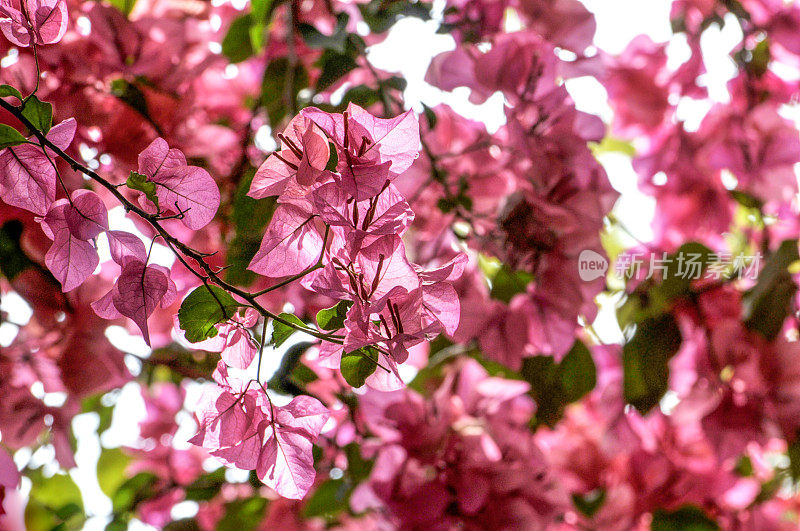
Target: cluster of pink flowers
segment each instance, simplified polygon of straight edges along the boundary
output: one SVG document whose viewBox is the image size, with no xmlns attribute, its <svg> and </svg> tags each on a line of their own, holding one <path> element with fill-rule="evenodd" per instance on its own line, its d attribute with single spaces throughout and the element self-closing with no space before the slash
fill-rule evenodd
<svg viewBox="0 0 800 531">
<path fill-rule="evenodd" d="M 482 124 L 470 123 L 443 106 L 436 109 L 437 127 L 423 137 L 430 146 L 429 156 L 419 162 L 417 186 L 426 186 L 434 167 L 434 193 L 423 193 L 415 210 L 436 213 L 427 223 L 426 239 L 442 238 L 454 221 L 465 221 L 470 227 L 466 240 L 477 251 L 500 259 L 509 269 L 526 272 L 532 280 L 507 296 L 504 304 L 489 295 L 477 273 L 463 286 L 462 304 L 473 309 L 462 316 L 457 341 L 477 339 L 484 353 L 518 370 L 522 358 L 542 353 L 559 358 L 572 346 L 579 317 L 590 323 L 596 314 L 593 297 L 603 289 L 603 280 L 586 283 L 578 278 L 578 256 L 586 248 L 604 254 L 598 237 L 605 217 L 618 195 L 586 144 L 602 140 L 606 130 L 600 118 L 577 110 L 561 80 L 588 74 L 599 65 L 599 58 L 584 56 L 594 31 L 593 19 L 578 2 L 560 2 L 558 6 L 522 5 L 519 13 L 530 26 L 513 33 L 495 32 L 483 36 L 492 48 L 467 43 L 434 58 L 425 80 L 447 91 L 460 86 L 470 87 L 472 101 L 481 102 L 498 90 L 506 98 L 506 124 L 490 136 Z M 556 46 L 571 50 L 580 57 L 571 63 L 556 56 Z M 442 201 L 455 203 L 443 216 L 435 212 Z M 546 11 L 548 17 L 558 18 L 560 27 L 551 26 L 542 15 Z"/>
<path fill-rule="evenodd" d="M 408 260 L 402 237 L 415 217 L 414 213 L 392 182 L 405 173 L 417 157 L 419 148 L 419 128 L 415 115 L 409 111 L 393 119 L 379 119 L 352 103 L 343 114 L 330 114 L 314 108 L 304 109 L 289 125 L 281 137 L 283 148 L 269 157 L 255 175 L 249 193 L 254 198 L 277 196 L 278 205 L 259 249 L 249 267 L 256 272 L 273 278 L 300 274 L 319 260 L 322 267 L 308 275 L 301 281 L 306 289 L 350 305 L 340 330 L 332 330 L 345 336 L 342 344 L 324 342 L 323 352 L 337 368 L 343 353 L 374 346 L 380 346 L 377 360 L 383 369 L 369 383 L 387 391 L 403 386 L 395 366 L 408 358 L 408 348 L 443 332 L 453 335 L 458 325 L 460 311 L 458 297 L 450 281 L 461 276 L 466 255 L 460 254 L 445 264 L 427 272 Z M 337 164 L 326 170 L 329 160 Z"/>
<path fill-rule="evenodd" d="M 537 406 L 527 394 L 530 386 L 525 382 L 492 377 L 473 359 L 449 366 L 440 385 L 427 400 L 411 389 L 388 393 L 369 392 L 359 401 L 365 428 L 380 440 L 379 444 L 364 443 L 364 447 L 375 454 L 375 464 L 370 478 L 353 493 L 352 508 L 358 512 L 387 506 L 402 528 L 428 526 L 442 528 L 459 525 L 477 528 L 502 528 L 531 529 L 540 528 L 553 521 L 570 500 L 553 475 L 546 458 L 530 433 L 529 423 Z"/>
<path fill-rule="evenodd" d="M 800 144 L 795 126 L 781 112 L 781 107 L 790 102 L 797 90 L 797 79 L 777 75 L 780 66 L 797 64 L 796 39 L 779 30 L 774 36 L 771 29 L 784 27 L 799 16 L 797 7 L 775 2 L 741 2 L 749 17 L 740 19 L 744 39 L 732 52 L 739 64 L 738 72 L 727 84 L 730 101 L 713 104 L 697 126 L 688 129 L 677 113 L 679 104 L 708 98 L 707 88 L 698 84 L 699 76 L 706 74 L 699 40 L 706 25 L 702 22 L 722 15 L 711 2 L 675 2 L 671 18 L 683 25 L 692 56 L 672 71 L 667 67 L 666 44 L 655 44 L 645 37 L 636 38 L 607 71 L 610 102 L 616 113 L 615 131 L 621 134 L 638 134 L 634 141 L 638 152 L 633 162 L 643 190 L 656 198 L 656 244 L 670 249 L 691 238 L 719 246 L 721 234 L 728 230 L 734 219 L 736 202 L 731 199 L 730 190 L 741 191 L 763 203 L 765 212 L 778 217 L 778 231 L 794 230 L 786 208 L 794 198 L 797 188 L 793 167 L 800 159 Z"/>
<path fill-rule="evenodd" d="M 340 368 L 344 352 L 366 360 L 371 367 L 364 380 L 371 387 L 387 391 L 404 387 L 396 365 L 408 359 L 408 349 L 443 332 L 454 333 L 459 321 L 459 301 L 450 279 L 460 276 L 466 256 L 462 254 L 437 269 L 425 271 L 408 260 L 401 237 L 413 219 L 412 210 L 391 182 L 406 171 L 416 157 L 419 148 L 418 123 L 410 111 L 393 119 L 378 119 L 352 103 L 343 114 L 331 114 L 309 107 L 291 121 L 280 138 L 283 148 L 272 154 L 256 172 L 248 194 L 256 198 L 277 196 L 277 206 L 258 250 L 248 268 L 263 275 L 278 278 L 299 276 L 307 289 L 338 301 L 349 307 L 340 323 L 328 327 L 341 341 L 323 341 L 320 351 L 327 367 Z M 265 390 L 229 376 L 223 361 L 213 376 L 219 386 L 203 399 L 198 414 L 201 431 L 193 440 L 227 463 L 243 469 L 256 469 L 260 479 L 287 498 L 302 498 L 312 485 L 315 473 L 310 449 L 328 418 L 328 410 L 316 399 L 301 395 L 285 406 L 274 406 Z M 235 368 L 246 369 L 255 356 L 252 348 L 238 349 L 225 329 L 225 345 L 220 349 Z"/>
</svg>

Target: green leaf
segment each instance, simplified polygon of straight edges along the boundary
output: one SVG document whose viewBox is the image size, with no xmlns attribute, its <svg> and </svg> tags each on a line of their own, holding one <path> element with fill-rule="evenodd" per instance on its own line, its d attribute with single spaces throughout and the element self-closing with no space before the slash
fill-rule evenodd
<svg viewBox="0 0 800 531">
<path fill-rule="evenodd" d="M 606 498 L 606 493 L 605 489 L 596 489 L 582 495 L 574 492 L 571 497 L 574 505 L 579 511 L 589 518 L 592 518 L 602 506 Z"/>
<path fill-rule="evenodd" d="M 367 108 L 381 101 L 380 89 L 376 90 L 366 85 L 361 84 L 353 87 L 347 90 L 343 96 L 341 101 L 337 107 L 339 109 L 344 110 L 350 102 L 362 107 Z"/>
<path fill-rule="evenodd" d="M 133 109 L 143 117 L 158 131 L 158 126 L 150 114 L 145 94 L 139 87 L 123 78 L 119 78 L 111 81 L 111 93 L 118 99 Z"/>
<path fill-rule="evenodd" d="M 196 501 L 206 501 L 215 497 L 219 492 L 222 486 L 226 483 L 225 476 L 225 467 L 221 467 L 215 471 L 201 476 L 185 488 L 186 499 Z"/>
<path fill-rule="evenodd" d="M 344 323 L 348 310 L 353 305 L 351 301 L 340 300 L 334 307 L 320 310 L 316 316 L 317 323 L 320 329 L 328 331 L 338 330 L 344 327 Z"/>
<path fill-rule="evenodd" d="M 118 514 L 131 511 L 135 508 L 137 504 L 145 500 L 152 498 L 156 493 L 155 487 L 159 480 L 154 474 L 142 472 L 124 482 L 117 490 L 111 498 L 114 513 Z"/>
<path fill-rule="evenodd" d="M 630 157 L 635 156 L 636 151 L 631 142 L 610 136 L 605 136 L 600 143 L 590 142 L 589 146 L 594 156 L 596 157 L 603 154 L 610 153 L 621 153 Z"/>
<path fill-rule="evenodd" d="M 763 201 L 756 197 L 746 192 L 738 190 L 729 190 L 729 195 L 741 205 L 745 207 L 750 208 L 761 210 L 763 206 Z"/>
<path fill-rule="evenodd" d="M 747 65 L 749 71 L 757 77 L 762 77 L 767 70 L 771 57 L 771 53 L 768 39 L 762 39 L 751 52 L 751 57 Z"/>
<path fill-rule="evenodd" d="M 234 235 L 228 246 L 226 261 L 229 266 L 225 271 L 225 279 L 231 284 L 248 287 L 257 279 L 257 275 L 247 268 L 260 246 L 264 231 L 274 212 L 277 204 L 274 197 L 259 199 L 257 200 L 247 196 L 255 171 L 251 169 L 245 173 L 238 186 L 233 201 L 232 219 L 234 228 Z"/>
<path fill-rule="evenodd" d="M 796 439 L 793 443 L 789 445 L 787 453 L 789 458 L 789 471 L 792 478 L 795 482 L 800 481 L 800 439 Z"/>
<path fill-rule="evenodd" d="M 531 395 L 537 403 L 535 423 L 554 426 L 562 416 L 565 408 L 568 404 L 579 400 L 593 389 L 596 383 L 596 368 L 588 348 L 581 341 L 576 341 L 560 363 L 555 363 L 553 356 L 537 356 L 525 358 L 520 372 L 522 378 L 531 385 Z"/>
<path fill-rule="evenodd" d="M 354 483 L 359 483 L 367 478 L 370 474 L 374 465 L 374 460 L 369 460 L 365 459 L 361 456 L 360 447 L 357 443 L 350 443 L 345 446 L 345 451 L 347 458 L 347 473 Z"/>
<path fill-rule="evenodd" d="M 734 472 L 738 475 L 742 477 L 749 477 L 753 476 L 755 470 L 751 460 L 749 456 L 743 454 L 738 460 L 734 468 Z"/>
<path fill-rule="evenodd" d="M 267 27 L 272 15 L 276 3 L 272 0 L 253 0 L 251 3 L 251 12 L 252 18 L 248 33 L 253 50 L 253 54 L 260 53 L 263 49 L 267 32 Z"/>
<path fill-rule="evenodd" d="M 32 487 L 29 496 L 41 504 L 54 510 L 56 510 L 68 504 L 75 504 L 83 511 L 83 503 L 81 493 L 78 487 L 68 474 L 57 473 L 50 477 L 44 477 L 40 468 L 27 473 L 32 482 Z"/>
<path fill-rule="evenodd" d="M 159 207 L 158 198 L 156 194 L 156 183 L 148 181 L 147 176 L 138 173 L 132 170 L 126 181 L 126 186 L 133 190 L 139 191 L 144 193 L 147 199 L 151 201 L 158 209 Z"/>
<path fill-rule="evenodd" d="M 27 470 L 26 474 L 31 481 L 32 485 L 24 515 L 25 521 L 25 528 L 30 531 L 47 531 L 67 529 L 80 529 L 85 521 L 82 498 L 79 489 L 69 475 L 60 473 L 49 477 L 44 476 L 41 469 Z"/>
<path fill-rule="evenodd" d="M 720 529 L 718 524 L 708 517 L 704 511 L 697 507 L 689 505 L 686 505 L 674 511 L 667 511 L 660 509 L 654 511 L 651 526 L 651 531 L 672 531 L 676 530 L 687 531 L 714 531 Z"/>
<path fill-rule="evenodd" d="M 382 33 L 388 30 L 403 16 L 413 16 L 425 20 L 430 20 L 430 4 L 422 2 L 411 2 L 407 0 L 373 0 L 366 4 L 357 4 L 364 20 L 368 25 L 372 33 Z"/>
<path fill-rule="evenodd" d="M 256 529 L 263 520 L 267 505 L 267 500 L 259 496 L 249 498 L 241 499 L 230 502 L 225 505 L 226 514 L 217 524 L 216 531 L 250 531 Z"/>
<path fill-rule="evenodd" d="M 191 292 L 182 303 L 178 313 L 180 328 L 185 331 L 185 336 L 188 341 L 194 343 L 216 336 L 218 332 L 214 325 L 229 320 L 234 316 L 240 305 L 231 295 L 224 290 L 216 286 L 207 286 L 203 285 Z"/>
<path fill-rule="evenodd" d="M 13 280 L 18 275 L 26 269 L 34 265 L 22 248 L 20 242 L 23 230 L 23 224 L 18 220 L 11 220 L 0 226 L 0 273 L 9 280 Z"/>
<path fill-rule="evenodd" d="M 97 463 L 97 477 L 100 488 L 107 496 L 112 497 L 117 490 L 127 479 L 125 475 L 125 471 L 131 459 L 118 448 L 113 449 L 104 449 L 101 453 Z"/>
<path fill-rule="evenodd" d="M 116 518 L 109 523 L 105 528 L 105 531 L 128 531 L 128 523 L 118 518 Z"/>
<path fill-rule="evenodd" d="M 755 286 L 746 292 L 742 298 L 745 326 L 761 334 L 769 340 L 774 339 L 782 329 L 785 318 L 790 314 L 792 301 L 798 288 L 788 270 L 790 265 L 800 259 L 796 240 L 785 240 L 768 260 L 761 273 Z"/>
<path fill-rule="evenodd" d="M 350 494 L 352 490 L 344 479 L 330 479 L 320 484 L 306 502 L 303 510 L 303 514 L 306 518 L 319 517 L 332 518 L 346 510 L 348 506 Z"/>
<path fill-rule="evenodd" d="M 251 0 L 251 13 L 256 20 L 265 24 L 267 23 L 272 12 L 275 4 L 274 0 Z"/>
<path fill-rule="evenodd" d="M 252 46 L 254 50 L 254 54 L 260 53 L 263 49 L 265 40 L 265 33 L 266 27 L 263 23 L 259 22 L 254 22 L 249 29 L 249 35 Z"/>
<path fill-rule="evenodd" d="M 680 247 L 677 251 L 667 257 L 666 272 L 657 284 L 655 277 L 647 280 L 638 285 L 635 291 L 628 296 L 617 312 L 617 318 L 623 331 L 630 325 L 640 323 L 649 318 L 656 318 L 667 312 L 676 301 L 692 297 L 692 283 L 695 278 L 702 278 L 703 274 L 714 258 L 714 254 L 708 247 L 696 242 L 688 242 Z"/>
<path fill-rule="evenodd" d="M 423 111 L 427 121 L 429 129 L 431 130 L 435 129 L 437 122 L 437 117 L 433 109 L 427 105 L 423 103 Z"/>
<path fill-rule="evenodd" d="M 447 347 L 452 346 L 452 342 L 442 335 L 430 343 L 430 355 L 429 360 L 426 366 L 420 369 L 416 376 L 408 385 L 409 388 L 425 396 L 429 396 L 438 387 L 442 380 L 443 369 L 456 358 L 453 350 L 448 350 Z"/>
<path fill-rule="evenodd" d="M 341 53 L 331 50 L 325 50 L 316 64 L 321 70 L 316 86 L 317 92 L 321 92 L 333 84 L 346 74 L 359 66 L 351 53 Z"/>
<path fill-rule="evenodd" d="M 759 493 L 753 501 L 755 505 L 768 501 L 773 499 L 778 491 L 785 487 L 785 479 L 780 475 L 776 475 L 767 481 L 761 484 L 761 488 Z"/>
<path fill-rule="evenodd" d="M 559 379 L 565 400 L 569 403 L 577 401 L 591 391 L 596 386 L 596 368 L 589 350 L 582 342 L 576 341 L 571 349 L 562 360 L 559 365 L 558 370 Z"/>
<path fill-rule="evenodd" d="M 696 242 L 689 242 L 680 246 L 676 252 L 668 257 L 673 262 L 669 262 L 661 283 L 652 295 L 666 304 L 680 297 L 689 296 L 692 283 L 696 278 L 701 278 L 706 269 L 712 261 L 714 254 L 708 247 Z M 690 261 L 698 265 L 689 265 Z"/>
<path fill-rule="evenodd" d="M 524 271 L 514 271 L 504 264 L 497 272 L 491 280 L 492 286 L 490 296 L 495 299 L 508 303 L 514 295 L 525 292 L 527 286 L 534 278 L 531 273 Z"/>
<path fill-rule="evenodd" d="M 364 347 L 357 350 L 347 353 L 342 356 L 340 367 L 341 372 L 346 382 L 354 388 L 358 388 L 363 386 L 367 378 L 374 373 L 377 368 L 378 352 L 372 347 Z"/>
<path fill-rule="evenodd" d="M 297 63 L 292 71 L 290 67 L 289 59 L 285 57 L 279 57 L 268 63 L 263 79 L 261 100 L 266 110 L 271 125 L 276 128 L 287 115 L 289 108 L 299 108 L 298 95 L 301 90 L 309 85 L 309 78 L 308 73 L 302 64 Z M 292 100 L 287 102 L 287 95 Z"/>
<path fill-rule="evenodd" d="M 21 101 L 23 100 L 22 94 L 15 88 L 13 86 L 5 84 L 1 84 L 0 87 L 0 97 L 14 96 Z"/>
<path fill-rule="evenodd" d="M 626 402 L 633 405 L 640 413 L 645 414 L 660 401 L 668 387 L 669 361 L 679 350 L 682 340 L 680 330 L 672 314 L 664 314 L 658 317 L 648 318 L 639 324 L 633 337 L 623 346 L 624 394 Z"/>
<path fill-rule="evenodd" d="M 329 148 L 330 152 L 329 159 L 326 165 L 326 171 L 336 171 L 338 164 L 338 152 L 336 148 L 331 141 L 329 143 Z"/>
<path fill-rule="evenodd" d="M 531 392 L 539 407 L 537 412 L 537 416 L 545 411 L 544 402 L 549 397 L 554 397 L 559 391 L 559 383 L 556 373 L 557 366 L 552 356 L 532 356 L 524 359 L 521 373 L 525 380 L 531 384 Z"/>
<path fill-rule="evenodd" d="M 346 28 L 350 16 L 345 13 L 339 13 L 337 16 L 337 23 L 331 35 L 326 35 L 317 30 L 312 24 L 302 23 L 298 25 L 298 30 L 304 41 L 310 48 L 321 49 L 330 49 L 340 53 L 345 53 L 347 45 L 348 34 Z"/>
<path fill-rule="evenodd" d="M 170 345 L 155 349 L 151 353 L 146 364 L 142 368 L 142 372 L 138 377 L 143 381 L 158 382 L 156 381 L 171 382 L 179 385 L 187 376 L 195 378 L 208 377 L 215 369 L 219 360 L 219 355 L 215 354 L 205 355 L 195 350 L 187 349 L 175 343 Z M 180 374 L 175 371 L 180 369 Z"/>
<path fill-rule="evenodd" d="M 97 430 L 97 434 L 99 435 L 109 428 L 113 419 L 114 406 L 116 402 L 116 394 L 114 390 L 108 393 L 100 393 L 85 398 L 81 403 L 81 413 L 87 413 L 91 412 L 98 415 L 99 424 Z"/>
<path fill-rule="evenodd" d="M 281 322 L 273 319 L 273 330 L 271 344 L 275 347 L 279 347 L 292 335 L 297 331 L 297 329 Z M 293 314 L 287 313 L 282 313 L 277 316 L 283 319 L 283 320 L 297 325 L 303 328 L 307 328 L 307 325 L 303 321 Z"/>
<path fill-rule="evenodd" d="M 406 79 L 402 77 L 398 76 L 393 76 L 381 82 L 384 86 L 401 92 L 405 91 L 407 87 L 408 83 Z"/>
<path fill-rule="evenodd" d="M 12 127 L 4 124 L 0 124 L 0 149 L 16 146 L 25 143 L 27 140 L 21 133 Z"/>
<path fill-rule="evenodd" d="M 36 129 L 45 134 L 50 130 L 52 123 L 52 117 L 53 115 L 51 103 L 40 101 L 36 96 L 30 95 L 24 102 L 24 107 L 21 114 L 30 121 Z"/>
<path fill-rule="evenodd" d="M 136 3 L 136 0 L 110 0 L 110 3 L 126 16 L 129 16 L 134 7 Z"/>
<path fill-rule="evenodd" d="M 268 383 L 268 388 L 272 389 L 284 394 L 296 396 L 302 394 L 306 394 L 305 390 L 305 386 L 309 383 L 318 379 L 317 374 L 311 369 L 301 362 L 301 358 L 303 354 L 314 343 L 302 342 L 288 348 L 281 360 L 280 366 Z"/>
<path fill-rule="evenodd" d="M 202 531 L 202 529 L 198 523 L 194 518 L 183 518 L 181 519 L 172 521 L 168 523 L 163 527 L 162 531 Z"/>
<path fill-rule="evenodd" d="M 32 498 L 25 506 L 24 517 L 25 531 L 46 531 L 59 530 L 62 525 L 52 509 L 43 505 Z"/>
<path fill-rule="evenodd" d="M 252 14 L 245 14 L 233 20 L 222 42 L 222 53 L 233 63 L 241 62 L 253 56 L 255 52 L 251 38 L 250 29 L 254 22 L 254 18 Z"/>
<path fill-rule="evenodd" d="M 66 521 L 70 519 L 75 516 L 82 515 L 83 511 L 81 507 L 74 503 L 67 503 L 67 504 L 55 510 L 54 512 L 57 517 L 63 521 Z"/>
</svg>

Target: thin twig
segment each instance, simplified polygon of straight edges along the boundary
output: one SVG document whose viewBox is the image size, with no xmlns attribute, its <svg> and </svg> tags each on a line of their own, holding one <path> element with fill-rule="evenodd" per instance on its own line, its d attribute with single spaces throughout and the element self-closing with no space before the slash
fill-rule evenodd
<svg viewBox="0 0 800 531">
<path fill-rule="evenodd" d="M 94 171 L 80 163 L 46 138 L 44 134 L 25 117 L 18 108 L 0 98 L 0 106 L 9 112 L 31 131 L 41 145 L 51 149 L 58 156 L 69 164 L 74 171 L 84 174 L 108 190 L 124 207 L 129 212 L 133 212 L 150 224 L 161 237 L 165 240 L 176 255 L 187 268 L 205 284 L 209 281 L 250 303 L 261 315 L 268 317 L 289 327 L 309 334 L 316 338 L 340 344 L 341 340 L 333 335 L 324 333 L 308 328 L 299 326 L 269 311 L 258 302 L 255 295 L 231 284 L 221 279 L 217 273 L 204 259 L 208 255 L 200 252 L 188 246 L 176 238 L 164 229 L 159 222 L 159 216 L 148 213 L 129 200 L 112 184 Z M 190 258 L 196 262 L 203 272 L 199 272 L 182 259 L 181 255 Z"/>
</svg>

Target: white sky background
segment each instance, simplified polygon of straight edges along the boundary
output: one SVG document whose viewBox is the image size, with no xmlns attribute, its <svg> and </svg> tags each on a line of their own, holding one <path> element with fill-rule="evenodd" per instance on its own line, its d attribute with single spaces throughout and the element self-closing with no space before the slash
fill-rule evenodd
<svg viewBox="0 0 800 531">
<path fill-rule="evenodd" d="M 485 122 L 490 131 L 496 130 L 504 121 L 502 95 L 496 94 L 483 105 L 477 106 L 468 102 L 469 90 L 463 87 L 449 94 L 426 84 L 423 79 L 431 58 L 456 46 L 449 35 L 435 34 L 437 22 L 408 18 L 396 23 L 386 41 L 369 49 L 369 59 L 377 67 L 390 72 L 400 72 L 408 81 L 405 97 L 408 105 L 421 112 L 420 101 L 432 106 L 444 102 L 464 116 Z M 580 0 L 595 14 L 597 22 L 596 47 L 610 53 L 620 53 L 637 34 L 648 34 L 655 42 L 666 42 L 672 37 L 669 21 L 670 0 Z M 102 530 L 110 519 L 111 503 L 98 488 L 95 471 L 101 443 L 93 433 L 97 426 L 96 416 L 89 414 L 76 417 L 72 426 L 79 440 L 76 458 L 79 467 L 70 473 L 81 488 L 87 512 L 96 515 L 84 528 Z M 638 239 L 647 241 L 653 238 L 649 225 L 653 215 L 654 201 L 639 192 L 629 157 L 618 153 L 608 153 L 599 157 L 613 185 L 622 194 L 614 212 L 633 232 Z M 725 83 L 736 71 L 727 54 L 741 36 L 737 24 L 727 24 L 723 30 L 709 29 L 702 42 L 708 73 L 706 80 L 713 98 L 723 102 L 727 97 Z M 137 383 L 132 383 L 122 388 L 112 426 L 102 441 L 104 446 L 133 445 L 138 435 L 137 422 L 145 416 Z M 567 86 L 579 109 L 596 114 L 608 120 L 610 113 L 605 90 L 595 79 L 582 78 L 568 81 Z M 604 342 L 618 342 L 622 337 L 616 322 L 613 300 L 600 299 L 601 311 L 594 327 Z M 109 328 L 107 336 L 119 349 L 146 356 L 150 351 L 141 338 L 118 326 Z M 3 297 L 0 307 L 9 313 L 14 321 L 23 324 L 30 318 L 30 309 L 20 297 L 11 294 Z M 704 114 L 708 107 L 708 103 L 681 102 L 678 113 L 685 119 Z M 261 377 L 268 379 L 279 365 L 282 352 L 265 354 Z M 16 334 L 16 326 L 5 323 L 0 326 L 0 348 L 9 345 Z M 678 41 L 669 48 L 670 60 L 679 63 L 686 57 L 687 48 Z M 191 501 L 177 506 L 173 516 L 177 518 L 191 516 L 197 507 Z M 136 232 L 131 222 L 112 210 L 112 225 Z M 159 264 L 170 265 L 173 259 L 164 247 L 153 254 Z M 34 457 L 37 462 L 52 461 L 52 452 L 41 450 Z M 14 457 L 20 466 L 28 461 L 31 453 L 23 450 Z M 190 390 L 187 404 L 197 399 L 196 388 Z M 130 529 L 151 529 L 146 525 L 135 522 Z M 30 487 L 30 482 L 23 479 L 23 495 Z M 292 340 L 301 341 L 301 334 L 296 334 Z M 240 481 L 247 478 L 232 472 Z M 192 433 L 178 432 L 188 438 Z"/>
</svg>

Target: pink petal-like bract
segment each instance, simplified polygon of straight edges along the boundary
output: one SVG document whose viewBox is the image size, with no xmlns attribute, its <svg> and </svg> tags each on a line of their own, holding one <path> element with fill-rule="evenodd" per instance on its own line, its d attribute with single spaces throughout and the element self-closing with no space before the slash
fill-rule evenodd
<svg viewBox="0 0 800 531">
<path fill-rule="evenodd" d="M 114 306 L 122 315 L 128 317 L 134 321 L 140 329 L 146 343 L 150 343 L 147 319 L 156 309 L 167 292 L 169 287 L 169 279 L 165 273 L 138 260 L 130 259 L 123 266 L 112 298 Z"/>
<path fill-rule="evenodd" d="M 53 239 L 53 243 L 45 256 L 45 263 L 48 268 L 62 285 L 62 290 L 67 293 L 82 284 L 95 269 L 99 263 L 99 256 L 94 246 L 86 239 L 76 237 L 69 223 L 70 211 L 76 210 L 65 198 L 54 203 L 42 221 L 42 228 L 46 235 Z M 94 227 L 99 226 L 95 220 L 82 219 L 83 223 L 75 229 L 83 235 L 90 235 L 95 232 Z M 88 194 L 72 194 L 79 199 L 84 196 L 83 204 L 92 192 L 84 191 Z M 102 220 L 95 210 L 95 216 Z"/>
<path fill-rule="evenodd" d="M 329 416 L 327 409 L 316 399 L 306 396 L 299 396 L 283 407 L 274 407 L 275 417 L 272 423 L 266 427 L 265 437 L 266 441 L 258 461 L 257 472 L 259 478 L 282 496 L 293 499 L 302 499 L 313 484 L 315 473 L 312 447 Z"/>
<path fill-rule="evenodd" d="M 0 4 L 0 31 L 15 45 L 25 47 L 30 46 L 32 42 L 39 45 L 57 43 L 64 35 L 67 28 L 68 21 L 66 0 L 25 0 L 21 8 L 24 12 L 14 7 L 12 3 L 6 0 Z"/>
<path fill-rule="evenodd" d="M 108 214 L 105 205 L 98 195 L 89 190 L 81 189 L 74 192 L 71 197 L 73 202 L 65 207 L 65 216 L 68 227 L 73 236 L 81 240 L 88 240 L 94 238 L 102 232 L 108 229 Z"/>
<path fill-rule="evenodd" d="M 111 257 L 117 264 L 122 265 L 127 257 L 133 257 L 144 262 L 147 256 L 147 251 L 144 244 L 140 238 L 131 233 L 123 231 L 111 230 L 106 232 L 110 250 Z"/>
<path fill-rule="evenodd" d="M 147 176 L 149 181 L 156 183 L 156 194 L 161 209 L 180 215 L 184 225 L 193 230 L 199 230 L 209 223 L 215 216 L 220 204 L 220 195 L 218 187 L 208 171 L 200 167 L 187 165 L 185 157 L 179 149 L 171 149 L 162 138 L 156 138 L 139 156 L 139 173 Z"/>
<path fill-rule="evenodd" d="M 0 151 L 0 199 L 7 204 L 28 210 L 40 216 L 45 216 L 55 199 L 57 179 L 56 169 L 40 147 L 29 144 L 18 145 Z M 61 149 L 66 149 L 71 142 L 76 130 L 76 121 L 71 118 L 53 126 L 45 137 Z M 48 149 L 51 158 L 55 154 Z"/>
<path fill-rule="evenodd" d="M 0 153 L 0 196 L 5 203 L 25 209 L 41 216 L 46 214 L 51 204 L 55 201 L 57 177 L 54 168 L 40 148 L 27 144 L 7 148 Z"/>
<path fill-rule="evenodd" d="M 262 275 L 275 278 L 293 275 L 299 273 L 314 263 L 317 259 L 322 248 L 322 239 L 313 224 L 310 214 L 297 206 L 289 204 L 281 204 L 276 210 L 262 241 L 261 246 L 248 267 L 253 271 Z"/>
</svg>

